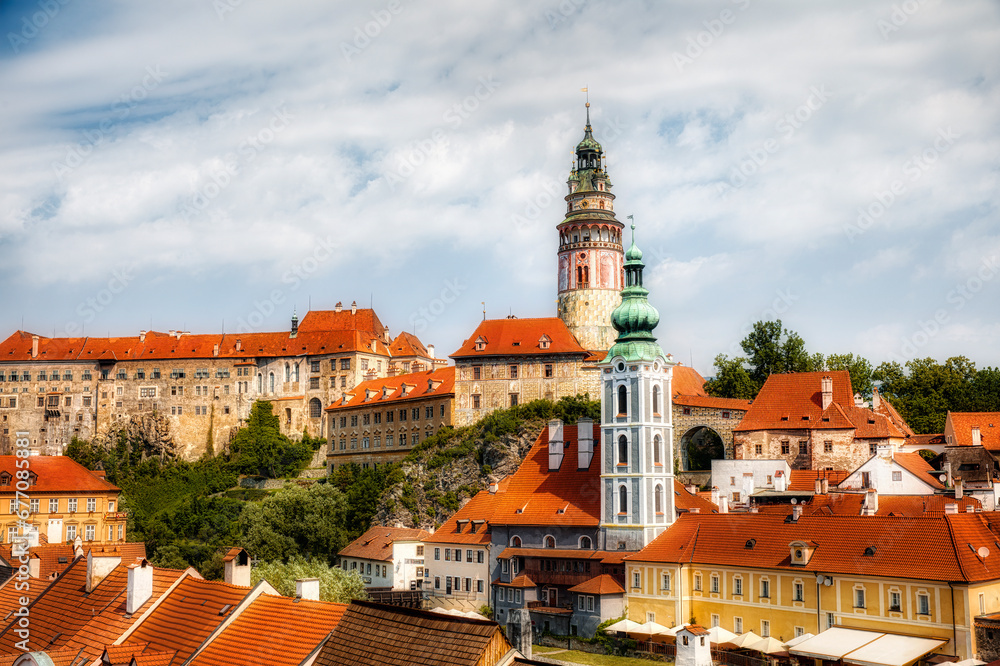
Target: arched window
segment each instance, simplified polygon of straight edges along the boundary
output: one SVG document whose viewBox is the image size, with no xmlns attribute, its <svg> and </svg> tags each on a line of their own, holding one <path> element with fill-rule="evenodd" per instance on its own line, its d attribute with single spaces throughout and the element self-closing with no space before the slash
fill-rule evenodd
<svg viewBox="0 0 1000 666">
<path fill-rule="evenodd" d="M 653 452 L 653 459 L 654 465 L 662 465 L 661 454 L 661 439 L 659 435 L 654 435 Z"/>
<path fill-rule="evenodd" d="M 652 400 L 652 410 L 655 415 L 660 415 L 660 389 L 658 385 L 653 387 Z"/>
<path fill-rule="evenodd" d="M 263 390 L 263 378 L 262 373 L 258 373 L 257 378 L 258 379 L 257 386 L 257 392 L 262 394 Z"/>
<path fill-rule="evenodd" d="M 322 415 L 322 403 L 318 398 L 314 398 L 310 400 L 309 406 L 311 418 L 320 418 Z"/>
<path fill-rule="evenodd" d="M 515 535 L 511 539 L 509 544 L 513 547 L 521 547 L 521 541 L 520 537 Z"/>
<path fill-rule="evenodd" d="M 592 541 L 590 537 L 586 536 L 581 536 L 579 542 L 579 549 L 592 549 Z"/>
<path fill-rule="evenodd" d="M 300 381 L 300 364 L 296 363 L 294 367 L 294 380 L 296 383 Z"/>
<path fill-rule="evenodd" d="M 627 415 L 627 390 L 624 384 L 618 387 L 618 416 Z"/>
<path fill-rule="evenodd" d="M 291 381 L 290 365 L 286 362 L 284 367 L 285 371 L 285 376 L 284 381 L 287 382 Z"/>
<path fill-rule="evenodd" d="M 624 484 L 619 487 L 619 514 L 628 514 L 628 493 L 627 488 Z"/>
<path fill-rule="evenodd" d="M 275 390 L 275 377 L 273 372 L 272 372 L 270 373 L 269 374 L 269 392 L 273 393 Z"/>
<path fill-rule="evenodd" d="M 624 434 L 619 436 L 618 445 L 618 464 L 628 464 L 628 442 L 627 438 Z"/>
<path fill-rule="evenodd" d="M 654 490 L 654 505 L 656 514 L 663 514 L 663 489 L 661 485 L 657 484 Z"/>
<path fill-rule="evenodd" d="M 556 542 L 553 536 L 547 535 L 544 539 L 544 548 L 556 548 Z"/>
</svg>

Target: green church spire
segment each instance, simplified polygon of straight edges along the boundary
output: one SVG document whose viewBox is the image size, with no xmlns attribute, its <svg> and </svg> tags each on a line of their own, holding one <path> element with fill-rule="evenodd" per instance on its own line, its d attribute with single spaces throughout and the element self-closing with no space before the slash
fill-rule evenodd
<svg viewBox="0 0 1000 666">
<path fill-rule="evenodd" d="M 642 260 L 642 254 L 635 242 L 635 227 L 634 218 L 630 215 L 632 234 L 632 242 L 624 257 L 625 286 L 621 293 L 622 303 L 612 312 L 612 325 L 619 332 L 615 344 L 609 351 L 605 361 L 609 361 L 616 356 L 622 356 L 627 362 L 636 361 L 652 361 L 658 358 L 665 358 L 665 354 L 656 341 L 653 332 L 659 321 L 659 313 L 648 301 L 648 290 L 642 286 L 644 264 Z"/>
</svg>

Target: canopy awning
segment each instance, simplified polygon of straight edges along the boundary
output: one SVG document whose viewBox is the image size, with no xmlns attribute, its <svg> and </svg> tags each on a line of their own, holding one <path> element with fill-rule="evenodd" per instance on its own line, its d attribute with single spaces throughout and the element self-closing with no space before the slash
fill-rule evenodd
<svg viewBox="0 0 1000 666">
<path fill-rule="evenodd" d="M 907 666 L 947 642 L 943 640 L 836 627 L 833 627 L 807 640 L 801 642 L 789 649 L 790 654 L 828 660 L 841 660 L 846 663 L 858 666 Z"/>
</svg>

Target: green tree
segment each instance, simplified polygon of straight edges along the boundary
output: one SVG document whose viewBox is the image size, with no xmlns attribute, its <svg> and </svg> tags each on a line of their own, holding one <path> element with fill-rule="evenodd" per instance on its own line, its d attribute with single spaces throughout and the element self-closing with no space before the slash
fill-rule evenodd
<svg viewBox="0 0 1000 666">
<path fill-rule="evenodd" d="M 239 525 L 243 548 L 263 560 L 287 561 L 295 555 L 325 558 L 332 562 L 336 553 L 348 543 L 345 527 L 347 504 L 344 494 L 330 483 L 316 483 L 307 488 L 288 484 L 280 491 L 260 502 L 248 503 L 240 514 Z"/>
<path fill-rule="evenodd" d="M 272 406 L 270 402 L 257 400 L 253 405 L 246 425 L 237 432 L 230 447 L 233 462 L 240 472 L 247 474 L 264 474 L 273 477 L 279 452 L 286 447 L 288 440 L 280 433 L 280 425 L 278 417 L 272 413 Z"/>
<path fill-rule="evenodd" d="M 770 374 L 794 372 L 803 372 L 823 369 L 823 357 L 817 354 L 811 355 L 806 351 L 805 344 L 801 337 L 796 333 L 783 328 L 781 320 L 769 322 L 759 321 L 754 324 L 752 330 L 740 344 L 746 356 L 749 367 L 748 374 L 759 390 Z"/>
<path fill-rule="evenodd" d="M 251 582 L 253 586 L 261 580 L 266 580 L 283 596 L 295 596 L 296 590 L 295 580 L 306 578 L 318 578 L 320 582 L 320 599 L 324 601 L 347 603 L 354 599 L 367 599 L 364 584 L 359 574 L 355 571 L 348 572 L 338 567 L 333 567 L 323 559 L 318 558 L 308 559 L 296 555 L 287 562 L 275 561 L 264 562 L 254 567 L 251 572 Z"/>
<path fill-rule="evenodd" d="M 892 403 L 915 432 L 923 434 L 942 433 L 948 411 L 964 411 L 977 402 L 981 389 L 989 385 L 994 373 L 985 373 L 982 380 L 983 384 L 978 387 L 979 375 L 974 364 L 965 356 L 949 358 L 943 365 L 932 358 L 912 359 L 903 366 L 896 362 L 880 364 L 873 373 L 873 379 L 881 383 L 880 392 Z"/>
<path fill-rule="evenodd" d="M 873 370 L 870 363 L 863 357 L 850 353 L 846 354 L 833 354 L 828 356 L 826 360 L 826 368 L 830 370 L 844 370 L 849 372 L 853 389 L 856 393 L 860 393 L 864 398 L 870 398 L 872 394 L 872 386 Z"/>
<path fill-rule="evenodd" d="M 705 383 L 705 389 L 708 394 L 716 397 L 735 398 L 750 400 L 754 398 L 759 389 L 750 377 L 744 365 L 744 359 L 738 357 L 731 359 L 726 354 L 719 354 L 715 359 L 716 376 Z"/>
</svg>

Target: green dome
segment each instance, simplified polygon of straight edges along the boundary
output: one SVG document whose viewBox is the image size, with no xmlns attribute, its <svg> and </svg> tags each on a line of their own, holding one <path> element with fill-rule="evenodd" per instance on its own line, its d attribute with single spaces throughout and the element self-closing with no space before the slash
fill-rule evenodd
<svg viewBox="0 0 1000 666">
<path fill-rule="evenodd" d="M 634 221 L 632 225 L 633 237 L 631 246 L 626 254 L 625 270 L 627 286 L 621 292 L 622 302 L 613 312 L 611 316 L 613 326 L 619 333 L 616 342 L 608 352 L 605 362 L 609 362 L 614 357 L 621 356 L 627 361 L 653 360 L 665 357 L 664 352 L 657 343 L 653 331 L 660 321 L 658 310 L 648 302 L 648 290 L 642 286 L 642 275 L 644 267 L 641 252 L 635 243 L 634 236 Z"/>
<path fill-rule="evenodd" d="M 643 256 L 641 250 L 638 248 L 633 240 L 632 244 L 625 254 L 625 258 L 627 262 L 641 262 Z"/>
<path fill-rule="evenodd" d="M 591 150 L 597 152 L 602 152 L 602 146 L 592 137 L 590 126 L 588 125 L 586 130 L 584 139 L 577 145 L 576 150 L 578 153 L 584 150 Z"/>
</svg>

